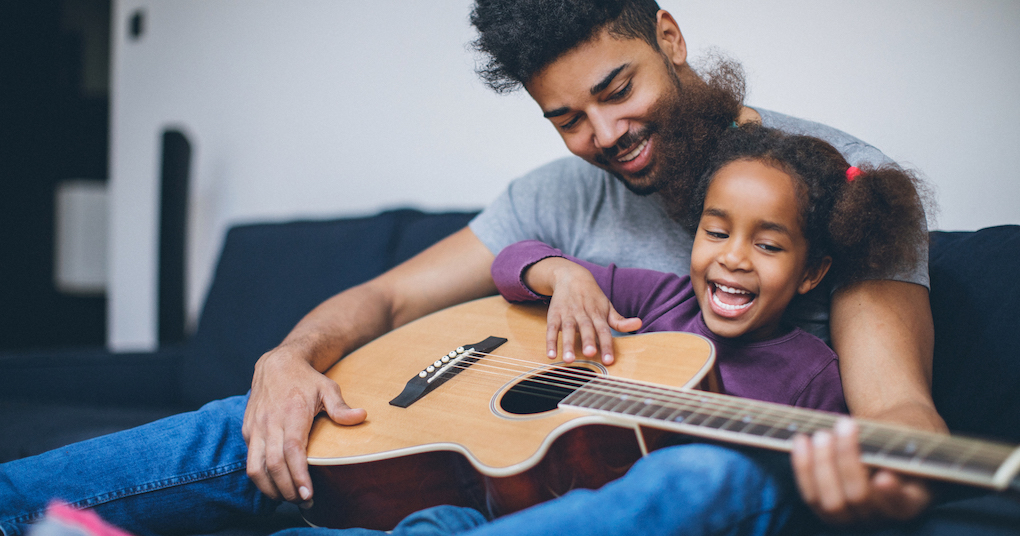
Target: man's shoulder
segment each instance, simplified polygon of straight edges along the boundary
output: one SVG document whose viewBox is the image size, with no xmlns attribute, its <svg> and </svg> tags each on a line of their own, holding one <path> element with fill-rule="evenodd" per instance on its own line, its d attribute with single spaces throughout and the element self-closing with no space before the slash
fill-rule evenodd
<svg viewBox="0 0 1020 536">
<path fill-rule="evenodd" d="M 565 185 L 580 183 L 607 182 L 612 178 L 608 173 L 594 165 L 576 156 L 565 156 L 542 165 L 513 180 L 511 184 L 519 186 L 524 185 L 540 185 L 543 189 L 560 184 Z"/>
<path fill-rule="evenodd" d="M 893 160 L 872 145 L 848 133 L 825 124 L 788 115 L 761 108 L 754 108 L 762 118 L 762 124 L 767 127 L 777 129 L 791 134 L 812 136 L 826 141 L 835 147 L 852 165 L 869 164 L 876 166 L 893 163 Z"/>
</svg>

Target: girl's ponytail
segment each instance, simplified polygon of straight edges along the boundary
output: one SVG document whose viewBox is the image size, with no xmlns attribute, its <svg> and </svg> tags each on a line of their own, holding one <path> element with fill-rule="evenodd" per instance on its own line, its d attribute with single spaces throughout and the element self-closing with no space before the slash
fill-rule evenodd
<svg viewBox="0 0 1020 536">
<path fill-rule="evenodd" d="M 873 273 L 892 274 L 909 269 L 918 263 L 927 250 L 928 235 L 923 201 L 919 191 L 920 183 L 913 173 L 893 165 L 878 167 L 848 168 L 833 204 L 828 227 L 834 261 L 833 266 L 839 280 L 844 283 L 866 278 Z"/>
</svg>

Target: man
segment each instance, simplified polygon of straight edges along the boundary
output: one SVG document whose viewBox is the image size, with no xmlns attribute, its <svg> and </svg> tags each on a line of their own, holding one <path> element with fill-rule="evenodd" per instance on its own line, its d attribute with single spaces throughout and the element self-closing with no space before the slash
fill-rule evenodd
<svg viewBox="0 0 1020 536">
<path fill-rule="evenodd" d="M 341 424 L 355 424 L 367 418 L 364 410 L 348 408 L 336 384 L 321 374 L 342 356 L 388 330 L 443 307 L 496 292 L 488 271 L 497 250 L 520 237 L 540 238 L 577 256 L 634 265 L 632 258 L 648 267 L 686 272 L 691 237 L 670 220 L 667 205 L 682 213 L 684 167 L 680 155 L 706 150 L 673 143 L 692 137 L 675 117 L 658 118 L 669 95 L 677 98 L 672 111 L 690 110 L 685 91 L 705 86 L 686 64 L 686 45 L 675 21 L 652 2 L 564 2 L 561 10 L 543 1 L 479 2 L 473 16 L 481 49 L 491 54 L 497 48 L 489 38 L 520 50 L 532 63 L 517 65 L 497 56 L 483 74 L 496 89 L 521 83 L 560 132 L 571 151 L 584 159 L 556 162 L 519 182 L 472 224 L 386 274 L 327 300 L 304 318 L 277 348 L 264 355 L 256 366 L 251 395 L 215 402 L 201 410 L 3 468 L 23 495 L 0 507 L 0 528 L 9 536 L 38 514 L 43 493 L 71 485 L 50 476 L 61 471 L 60 460 L 74 456 L 84 468 L 136 450 L 161 464 L 105 464 L 89 482 L 75 481 L 75 500 L 82 506 L 93 506 L 112 522 L 138 533 L 207 531 L 237 515 L 272 509 L 272 498 L 300 502 L 314 498 L 304 451 L 313 416 L 322 411 Z M 931 319 L 923 275 L 911 283 L 878 278 L 835 290 L 829 316 L 832 342 L 839 355 L 848 406 L 855 415 L 944 431 L 929 394 L 932 345 Z M 825 520 L 842 523 L 884 517 L 912 517 L 930 502 L 926 487 L 883 470 L 872 475 L 859 463 L 853 427 L 799 441 L 793 460 L 803 499 Z M 613 360 L 605 326 L 584 326 L 563 333 L 565 343 L 580 335 L 586 357 L 601 350 L 605 362 Z M 726 121 L 758 121 L 790 130 L 811 131 L 816 125 L 737 105 Z M 593 228 L 575 229 L 579 214 L 550 219 L 557 211 L 589 206 L 589 193 L 617 209 L 610 215 L 589 211 Z M 883 159 L 875 149 L 830 129 L 846 151 Z M 548 225 L 545 231 L 526 231 L 520 227 L 527 220 Z M 236 432 L 243 407 L 242 443 Z M 563 234 L 559 241 L 537 233 Z M 539 189 L 546 177 L 557 184 Z M 0 497 L 5 498 L 4 480 L 0 478 Z M 577 205 L 560 204 L 563 195 Z M 593 255 L 576 254 L 587 247 Z M 522 211 L 516 219 L 503 216 Z"/>
<path fill-rule="evenodd" d="M 336 386 L 318 374 L 343 354 L 395 326 L 442 307 L 489 294 L 493 291 L 487 269 L 496 250 L 515 238 L 512 234 L 500 244 L 488 244 L 477 235 L 490 221 L 489 212 L 524 210 L 512 203 L 526 196 L 506 195 L 510 199 L 491 208 L 470 226 L 380 278 L 329 300 L 300 323 L 280 347 L 266 354 L 259 362 L 244 423 L 249 445 L 249 474 L 265 492 L 290 500 L 308 500 L 312 492 L 304 464 L 304 436 L 316 411 L 323 410 L 343 425 L 361 421 L 365 413 L 346 407 Z M 507 49 L 533 48 L 537 59 L 505 61 L 496 57 L 482 74 L 497 90 L 523 84 L 564 138 L 570 151 L 622 178 L 633 189 L 644 192 L 661 188 L 664 177 L 655 170 L 664 164 L 657 154 L 663 135 L 641 133 L 655 102 L 670 85 L 670 67 L 682 81 L 693 76 L 686 62 L 686 47 L 675 21 L 665 12 L 655 13 L 657 34 L 653 39 L 637 32 L 587 41 L 591 35 L 566 36 L 558 51 L 536 36 L 555 35 L 563 21 L 540 17 L 542 2 L 509 2 L 507 6 L 479 1 L 473 20 L 481 35 L 477 43 L 481 49 L 496 48 L 490 41 L 503 41 Z M 929 391 L 933 329 L 924 285 L 890 280 L 871 280 L 835 291 L 831 307 L 832 342 L 840 357 L 848 405 L 856 416 L 882 419 L 937 431 L 946 429 L 933 407 Z M 793 460 L 804 497 L 826 521 L 847 522 L 879 516 L 910 517 L 928 503 L 927 491 L 916 482 L 903 481 L 885 470 L 872 475 L 858 462 L 851 428 L 836 435 L 818 434 L 812 443 L 800 440 Z M 587 355 L 594 355 L 594 326 L 580 330 Z M 561 12 L 598 11 L 597 3 L 573 3 Z M 625 264 L 627 244 L 612 243 L 614 261 Z M 536 197 L 548 199 L 540 208 L 556 210 L 557 195 L 544 190 Z M 755 109 L 741 107 L 738 121 L 761 120 Z M 778 117 L 779 127 L 794 130 L 806 128 L 795 120 Z M 520 219 L 543 218 L 544 212 L 532 206 Z M 487 18 L 486 11 L 517 13 L 502 20 Z M 603 242 L 590 235 L 573 237 L 574 241 Z M 675 229 L 648 229 L 649 234 L 680 232 Z M 598 338 L 609 356 L 604 328 Z M 515 221 L 497 231 L 511 232 Z M 657 8 L 647 1 L 646 13 Z M 564 173 L 559 167 L 543 173 Z M 572 341 L 570 329 L 563 336 Z"/>
</svg>

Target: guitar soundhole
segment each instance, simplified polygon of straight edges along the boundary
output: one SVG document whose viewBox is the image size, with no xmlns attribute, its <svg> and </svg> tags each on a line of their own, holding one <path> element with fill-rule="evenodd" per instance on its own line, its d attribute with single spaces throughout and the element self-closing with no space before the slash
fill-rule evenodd
<svg viewBox="0 0 1020 536">
<path fill-rule="evenodd" d="M 521 381 L 510 388 L 504 395 L 500 401 L 501 409 L 511 414 L 528 415 L 540 413 L 556 409 L 559 402 L 596 376 L 596 372 L 590 368 L 579 366 L 559 367 L 548 369 Z"/>
</svg>

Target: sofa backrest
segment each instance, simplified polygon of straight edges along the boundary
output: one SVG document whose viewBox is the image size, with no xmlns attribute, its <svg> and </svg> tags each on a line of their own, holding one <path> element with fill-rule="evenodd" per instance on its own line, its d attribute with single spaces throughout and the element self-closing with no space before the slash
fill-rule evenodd
<svg viewBox="0 0 1020 536">
<path fill-rule="evenodd" d="M 303 315 L 334 294 L 376 276 L 466 225 L 475 212 L 427 213 L 415 210 L 394 210 L 362 218 L 241 225 L 229 230 L 195 335 L 188 344 L 182 364 L 182 400 L 192 405 L 248 391 L 255 360 L 278 344 Z M 1020 226 L 1008 225 L 971 232 L 933 232 L 930 252 L 931 300 L 936 334 L 932 392 L 938 409 L 952 430 L 1020 442 L 1020 313 L 1020 283 L 1013 277 L 1020 264 Z"/>
<path fill-rule="evenodd" d="M 475 212 L 426 213 L 405 208 L 361 218 L 239 225 L 228 231 L 196 331 L 186 348 L 181 377 L 182 400 L 188 405 L 197 405 L 212 400 L 246 392 L 250 387 L 254 364 L 263 353 L 275 347 L 304 315 L 330 296 L 368 280 L 407 259 L 444 237 L 465 226 Z"/>
<path fill-rule="evenodd" d="M 935 348 L 933 378 L 933 395 L 938 410 L 952 430 L 1020 442 L 1020 302 L 1020 281 L 1017 277 L 1020 266 L 1020 225 L 1007 225 L 970 232 L 933 232 L 930 252 L 931 300 L 935 329 Z"/>
</svg>

